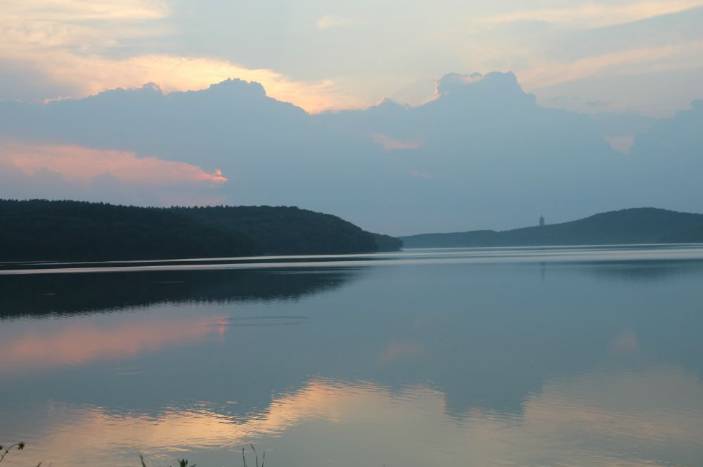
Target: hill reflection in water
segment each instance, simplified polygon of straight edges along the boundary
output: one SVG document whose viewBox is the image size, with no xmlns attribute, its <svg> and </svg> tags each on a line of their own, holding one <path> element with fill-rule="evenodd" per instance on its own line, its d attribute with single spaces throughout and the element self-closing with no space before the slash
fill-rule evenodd
<svg viewBox="0 0 703 467">
<path fill-rule="evenodd" d="M 337 270 L 330 269 L 322 273 L 314 271 L 266 270 L 205 270 L 194 272 L 180 270 L 151 272 L 133 272 L 101 274 L 37 274 L 0 276 L 0 319 L 16 316 L 53 314 L 70 315 L 81 313 L 111 311 L 134 307 L 142 307 L 164 303 L 225 303 L 239 301 L 291 300 L 338 287 L 353 277 L 355 273 L 353 269 Z"/>
<path fill-rule="evenodd" d="M 274 450 L 277 463 L 294 466 L 379 464 L 424 465 L 473 462 L 477 465 L 574 463 L 584 465 L 656 463 L 693 466 L 703 455 L 698 439 L 703 435 L 703 356 L 702 262 L 641 259 L 630 261 L 498 262 L 493 263 L 413 261 L 403 264 L 341 268 L 334 264 L 284 270 L 180 271 L 0 277 L 6 301 L 18 306 L 0 323 L 0 378 L 6 398 L 0 404 L 2 419 L 18 421 L 12 428 L 33 444 L 40 458 L 67 464 L 77 461 L 72 449 L 87 445 L 85 457 L 97 464 L 131 465 L 136 449 L 168 464 L 184 445 L 199 465 L 233 463 L 236 447 L 248 441 Z M 65 293 L 26 301 L 36 289 Z M 0 436 L 12 434 L 2 426 Z"/>
</svg>

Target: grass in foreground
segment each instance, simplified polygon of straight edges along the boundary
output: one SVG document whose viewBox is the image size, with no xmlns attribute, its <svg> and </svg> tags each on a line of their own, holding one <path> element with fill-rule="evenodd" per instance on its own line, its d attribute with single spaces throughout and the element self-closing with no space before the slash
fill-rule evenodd
<svg viewBox="0 0 703 467">
<path fill-rule="evenodd" d="M 26 445 L 24 442 L 18 442 L 6 446 L 0 445 L 0 465 L 4 462 L 7 456 L 13 451 L 23 451 Z M 254 467 L 265 467 L 266 451 L 262 452 L 261 462 L 259 462 L 259 454 L 254 445 L 250 444 L 249 446 L 254 456 Z M 177 467 L 197 467 L 197 464 L 190 464 L 190 461 L 186 459 L 179 459 L 177 462 Z M 248 467 L 246 448 L 242 447 L 242 457 L 243 467 Z M 141 454 L 139 454 L 139 459 L 142 467 L 148 467 L 145 457 Z M 39 462 L 36 467 L 40 467 L 43 462 Z"/>
<path fill-rule="evenodd" d="M 256 448 L 253 444 L 248 444 L 254 456 L 254 467 L 265 467 L 266 451 L 263 451 L 261 459 L 261 462 L 259 462 L 259 454 Z M 197 464 L 190 464 L 190 461 L 184 458 L 177 461 L 177 467 L 197 467 Z M 242 446 L 242 459 L 243 467 L 248 467 L 248 461 L 246 449 Z M 145 458 L 142 454 L 139 454 L 140 464 L 141 462 L 141 467 L 148 467 Z"/>
</svg>

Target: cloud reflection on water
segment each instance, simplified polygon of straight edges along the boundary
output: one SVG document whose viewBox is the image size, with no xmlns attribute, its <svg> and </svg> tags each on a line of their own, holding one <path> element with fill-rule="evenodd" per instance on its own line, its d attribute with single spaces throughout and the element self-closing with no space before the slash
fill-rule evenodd
<svg viewBox="0 0 703 467">
<path fill-rule="evenodd" d="M 124 359 L 136 356 L 142 353 L 161 350 L 166 347 L 195 342 L 214 334 L 224 334 L 229 323 L 224 315 L 203 317 L 152 318 L 113 323 L 99 323 L 95 321 L 79 321 L 71 318 L 58 325 L 54 323 L 49 328 L 38 321 L 33 328 L 22 331 L 15 335 L 3 335 L 0 344 L 0 372 L 37 368 L 54 368 L 71 365 L 83 365 L 99 361 Z"/>
<path fill-rule="evenodd" d="M 272 464 L 293 466 L 334 464 L 340 466 L 375 465 L 436 465 L 461 458 L 469 465 L 653 465 L 688 464 L 703 455 L 699 441 L 703 435 L 703 414 L 697 404 L 703 397 L 703 385 L 696 376 L 674 367 L 660 367 L 625 373 L 601 370 L 583 376 L 549 381 L 541 392 L 532 394 L 525 400 L 523 414 L 509 414 L 473 409 L 457 420 L 446 413 L 443 393 L 420 385 L 395 391 L 370 383 L 352 384 L 312 378 L 301 390 L 277 396 L 267 410 L 241 418 L 227 417 L 205 407 L 171 408 L 154 417 L 133 413 L 114 413 L 98 407 L 51 406 L 43 431 L 32 442 L 28 454 L 62 465 L 80 465 L 82 458 L 117 466 L 135 465 L 134 452 L 142 452 L 155 462 L 167 462 L 178 456 L 188 455 L 202 465 L 234 461 L 238 447 L 251 441 L 269 450 Z"/>
</svg>

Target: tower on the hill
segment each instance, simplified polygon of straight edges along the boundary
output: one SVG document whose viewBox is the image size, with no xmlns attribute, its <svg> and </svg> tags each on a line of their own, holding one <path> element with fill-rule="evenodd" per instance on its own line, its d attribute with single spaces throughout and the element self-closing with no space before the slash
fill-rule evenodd
<svg viewBox="0 0 703 467">
<path fill-rule="evenodd" d="M 541 215 L 539 219 L 539 225 L 540 227 L 544 227 L 545 225 L 545 220 L 543 215 Z"/>
</svg>

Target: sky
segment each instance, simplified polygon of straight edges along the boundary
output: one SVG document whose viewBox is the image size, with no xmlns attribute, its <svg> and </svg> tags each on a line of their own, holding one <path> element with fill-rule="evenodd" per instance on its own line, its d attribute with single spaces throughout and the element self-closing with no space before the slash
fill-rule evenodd
<svg viewBox="0 0 703 467">
<path fill-rule="evenodd" d="M 372 230 L 394 234 L 493 228 L 500 229 L 534 224 L 541 214 L 550 222 L 569 220 L 604 210 L 645 206 L 703 212 L 697 175 L 703 166 L 703 0 L 435 0 L 431 1 L 339 0 L 0 0 L 0 197 L 79 199 L 143 205 L 273 204 L 292 205 L 336 214 Z"/>
<path fill-rule="evenodd" d="M 437 0 L 429 1 L 353 0 L 71 0 L 1 0 L 0 5 L 0 99 L 52 99 L 85 96 L 116 87 L 136 87 L 153 81 L 166 91 L 201 89 L 230 77 L 261 82 L 272 97 L 297 104 L 309 111 L 365 107 L 387 97 L 417 105 L 434 97 L 435 81 L 447 73 L 513 71 L 525 89 L 536 94 L 545 104 L 587 111 L 634 111 L 661 117 L 685 108 L 692 99 L 703 97 L 700 83 L 703 78 L 703 0 Z"/>
</svg>

